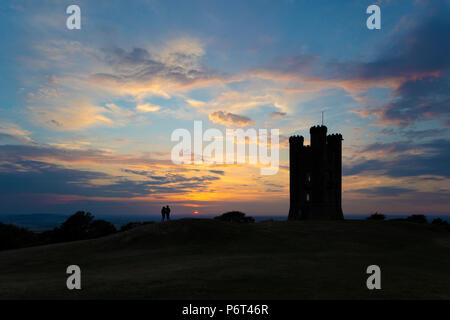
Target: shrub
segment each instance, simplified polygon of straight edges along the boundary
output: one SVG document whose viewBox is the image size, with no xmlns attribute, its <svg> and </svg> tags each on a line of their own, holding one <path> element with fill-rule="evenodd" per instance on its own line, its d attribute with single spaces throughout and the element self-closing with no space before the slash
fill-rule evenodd
<svg viewBox="0 0 450 320">
<path fill-rule="evenodd" d="M 433 219 L 431 223 L 434 225 L 446 225 L 449 223 L 445 221 L 440 218 L 436 218 L 434 219 Z"/>
<path fill-rule="evenodd" d="M 239 223 L 252 223 L 256 220 L 252 217 L 246 217 L 244 213 L 237 211 L 232 211 L 223 214 L 214 218 L 215 219 L 222 221 L 232 222 Z"/>
<path fill-rule="evenodd" d="M 30 246 L 37 244 L 38 239 L 37 235 L 33 232 L 23 228 L 8 224 L 4 224 L 0 222 L 0 250 L 12 249 Z"/>
<path fill-rule="evenodd" d="M 410 222 L 419 223 L 427 223 L 427 219 L 426 219 L 425 215 L 412 215 L 406 218 L 406 220 Z"/>
<path fill-rule="evenodd" d="M 385 220 L 386 216 L 377 212 L 374 213 L 367 218 L 367 220 Z"/>
<path fill-rule="evenodd" d="M 55 241 L 70 241 L 86 239 L 88 238 L 88 234 L 89 228 L 91 223 L 94 218 L 91 213 L 82 211 L 78 211 L 73 215 L 68 218 L 65 222 L 63 222 L 59 228 L 55 228 L 57 229 L 55 233 L 56 237 Z"/>
<path fill-rule="evenodd" d="M 115 226 L 111 223 L 104 220 L 95 220 L 90 223 L 90 224 L 88 228 L 87 237 L 90 238 L 97 238 L 109 235 L 114 233 L 117 232 Z"/>
<path fill-rule="evenodd" d="M 45 232 L 39 235 L 42 241 L 51 243 L 91 239 L 105 236 L 116 232 L 117 231 L 113 224 L 104 220 L 94 220 L 94 217 L 90 212 L 78 211 L 61 224 L 61 226 Z"/>
</svg>

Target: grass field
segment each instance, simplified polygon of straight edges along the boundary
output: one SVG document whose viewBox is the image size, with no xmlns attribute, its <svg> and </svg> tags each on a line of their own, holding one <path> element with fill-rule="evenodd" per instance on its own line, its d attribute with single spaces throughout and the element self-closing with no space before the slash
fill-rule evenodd
<svg viewBox="0 0 450 320">
<path fill-rule="evenodd" d="M 336 221 L 263 222 L 252 224 L 234 224 L 204 219 L 182 219 L 164 223 L 150 224 L 104 238 L 0 252 L 0 299 L 244 299 L 450 299 L 450 231 L 435 226 L 398 221 Z M 73 264 L 80 265 L 82 272 L 82 290 L 69 291 L 66 287 L 66 267 Z M 373 264 L 379 265 L 382 271 L 381 290 L 367 290 L 366 285 L 366 267 Z"/>
</svg>

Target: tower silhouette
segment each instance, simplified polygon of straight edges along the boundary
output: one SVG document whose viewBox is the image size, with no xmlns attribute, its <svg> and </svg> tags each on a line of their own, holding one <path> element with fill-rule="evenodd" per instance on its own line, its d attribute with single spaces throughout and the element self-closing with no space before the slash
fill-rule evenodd
<svg viewBox="0 0 450 320">
<path fill-rule="evenodd" d="M 290 136 L 289 141 L 290 181 L 290 207 L 288 220 L 305 219 L 334 220 L 343 219 L 343 215 L 341 202 L 342 190 L 342 134 L 336 134 L 327 135 L 327 127 L 323 125 L 310 127 L 310 131 L 311 141 L 310 146 L 305 146 L 303 136 Z"/>
</svg>

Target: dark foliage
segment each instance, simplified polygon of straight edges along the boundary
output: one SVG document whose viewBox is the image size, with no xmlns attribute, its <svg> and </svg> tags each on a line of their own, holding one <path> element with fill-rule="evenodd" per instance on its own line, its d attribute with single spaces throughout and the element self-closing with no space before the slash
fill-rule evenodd
<svg viewBox="0 0 450 320">
<path fill-rule="evenodd" d="M 252 217 L 246 217 L 244 213 L 237 211 L 232 211 L 223 214 L 214 218 L 215 219 L 223 221 L 238 223 L 252 223 L 256 220 Z"/>
<path fill-rule="evenodd" d="M 106 236 L 115 233 L 117 231 L 113 224 L 104 220 L 95 220 L 91 213 L 82 211 L 78 211 L 67 219 L 61 226 L 52 230 L 42 234 L 48 242 L 62 242 L 80 240 L 91 239 Z"/>
<path fill-rule="evenodd" d="M 410 222 L 419 223 L 427 223 L 427 219 L 426 219 L 425 215 L 412 215 L 406 218 L 406 220 Z"/>
<path fill-rule="evenodd" d="M 385 220 L 386 216 L 377 212 L 375 212 L 375 213 L 368 217 L 367 220 Z"/>
<path fill-rule="evenodd" d="M 111 223 L 104 220 L 93 220 L 88 227 L 87 236 L 89 238 L 97 238 L 109 235 L 114 233 L 117 232 L 115 226 Z"/>
<path fill-rule="evenodd" d="M 437 218 L 433 219 L 431 223 L 434 225 L 440 225 L 447 226 L 448 224 L 449 223 L 445 221 L 440 218 Z"/>
<path fill-rule="evenodd" d="M 97 238 L 109 235 L 118 232 L 112 223 L 102 220 L 95 220 L 91 213 L 82 211 L 78 211 L 61 224 L 61 226 L 41 233 L 35 233 L 26 229 L 0 223 L 0 250 L 12 249 L 16 248 L 62 242 Z"/>
<path fill-rule="evenodd" d="M 432 225 L 438 228 L 444 228 L 449 231 L 450 231 L 450 224 L 446 221 L 440 218 L 435 218 L 432 222 L 431 221 Z"/>
<path fill-rule="evenodd" d="M 78 211 L 73 215 L 68 218 L 55 232 L 55 241 L 60 242 L 87 239 L 90 226 L 94 217 L 89 212 L 85 213 L 84 211 Z"/>
<path fill-rule="evenodd" d="M 36 234 L 24 228 L 17 227 L 13 225 L 6 224 L 0 223 L 0 250 L 14 249 L 17 248 L 31 246 L 38 241 Z"/>
</svg>

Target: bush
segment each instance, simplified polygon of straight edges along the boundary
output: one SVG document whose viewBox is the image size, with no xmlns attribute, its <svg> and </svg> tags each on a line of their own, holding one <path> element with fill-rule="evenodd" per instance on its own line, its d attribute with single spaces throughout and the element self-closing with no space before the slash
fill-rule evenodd
<svg viewBox="0 0 450 320">
<path fill-rule="evenodd" d="M 437 218 L 433 219 L 431 223 L 434 225 L 448 225 L 448 222 L 445 221 L 440 218 Z"/>
<path fill-rule="evenodd" d="M 368 220 L 385 220 L 386 216 L 377 212 L 373 213 L 375 214 L 370 215 L 367 219 Z"/>
<path fill-rule="evenodd" d="M 64 222 L 59 227 L 40 233 L 35 233 L 24 228 L 17 227 L 13 225 L 4 224 L 0 222 L 0 250 L 13 249 L 31 246 L 70 241 L 98 238 L 112 234 L 117 231 L 114 225 L 104 220 L 95 220 L 91 213 L 82 211 L 78 211 Z"/>
<path fill-rule="evenodd" d="M 91 239 L 93 238 L 97 238 L 109 235 L 114 233 L 117 232 L 115 226 L 111 223 L 104 220 L 93 220 L 88 227 L 87 237 Z"/>
<path fill-rule="evenodd" d="M 55 237 L 56 235 L 56 241 L 70 241 L 86 239 L 88 238 L 88 234 L 89 228 L 91 223 L 94 218 L 91 213 L 82 211 L 78 211 L 73 215 L 68 218 L 65 222 L 63 222 L 59 228 L 56 228 Z"/>
<path fill-rule="evenodd" d="M 24 247 L 31 246 L 37 244 L 38 238 L 35 233 L 24 228 L 18 227 L 8 224 L 4 224 L 0 222 L 0 250 L 14 249 Z"/>
<path fill-rule="evenodd" d="M 412 215 L 406 218 L 406 220 L 410 222 L 419 223 L 427 223 L 427 219 L 426 219 L 425 215 Z"/>
<path fill-rule="evenodd" d="M 214 218 L 215 219 L 222 221 L 232 222 L 237 223 L 252 223 L 256 220 L 252 217 L 246 217 L 244 213 L 237 211 L 232 211 L 223 214 Z"/>
<path fill-rule="evenodd" d="M 51 243 L 72 241 L 90 239 L 101 237 L 117 232 L 117 231 L 113 224 L 104 220 L 94 220 L 94 217 L 90 212 L 79 211 L 69 217 L 66 221 L 62 223 L 60 227 L 41 233 L 40 237 L 42 241 Z"/>
</svg>

